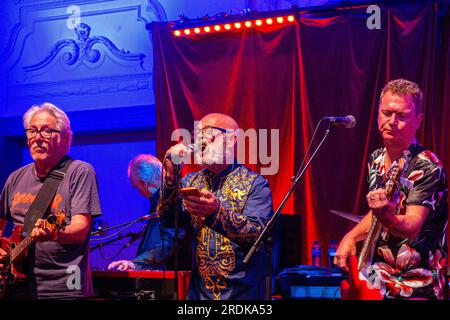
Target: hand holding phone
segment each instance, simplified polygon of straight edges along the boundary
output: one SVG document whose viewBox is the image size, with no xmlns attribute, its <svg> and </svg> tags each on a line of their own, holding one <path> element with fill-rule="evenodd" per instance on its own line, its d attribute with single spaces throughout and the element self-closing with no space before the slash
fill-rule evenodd
<svg viewBox="0 0 450 320">
<path fill-rule="evenodd" d="M 196 216 L 204 219 L 204 218 L 212 215 L 217 212 L 220 205 L 219 201 L 214 194 L 204 189 L 200 192 L 199 189 L 190 187 L 192 188 L 184 188 L 180 189 L 183 200 L 183 205 L 184 209 L 192 216 Z M 188 196 L 196 196 L 200 198 L 193 197 L 189 198 Z"/>
<path fill-rule="evenodd" d="M 185 188 L 181 188 L 180 190 L 183 197 L 191 196 L 195 196 L 200 197 L 202 196 L 199 190 L 200 189 L 198 189 L 194 187 L 189 187 Z"/>
</svg>

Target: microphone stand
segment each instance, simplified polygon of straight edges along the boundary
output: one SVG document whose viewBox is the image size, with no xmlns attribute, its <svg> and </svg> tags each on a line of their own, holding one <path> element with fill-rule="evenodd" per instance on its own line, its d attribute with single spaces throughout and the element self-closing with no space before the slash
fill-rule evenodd
<svg viewBox="0 0 450 320">
<path fill-rule="evenodd" d="M 124 238 L 130 238 L 130 240 L 127 244 L 127 247 L 133 242 L 137 240 L 141 235 L 141 231 L 137 233 L 132 232 L 125 234 L 120 234 L 116 237 L 112 239 L 105 242 L 102 242 L 95 246 L 91 248 L 90 249 L 91 252 L 98 248 L 100 248 L 104 246 L 115 242 L 120 240 Z"/>
<path fill-rule="evenodd" d="M 174 274 L 173 283 L 171 287 L 168 281 L 164 281 L 162 289 L 163 296 L 166 296 L 167 292 L 170 292 L 170 295 L 173 300 L 179 300 L 178 293 L 179 281 L 178 273 L 179 253 L 178 251 L 179 247 L 179 241 L 178 237 L 179 233 L 179 208 L 177 202 L 178 193 L 181 186 L 181 169 L 179 165 L 174 163 L 171 156 L 169 155 L 164 157 L 163 164 L 163 172 L 160 195 L 160 204 L 164 206 L 166 201 L 174 201 L 175 204 L 174 209 L 174 218 L 173 225 L 174 229 L 173 252 L 173 270 Z M 165 167 L 167 162 L 171 162 L 174 176 L 170 188 L 167 184 L 167 167 Z M 164 234 L 164 219 L 161 219 L 161 224 L 162 234 Z M 164 269 L 163 272 L 163 279 L 166 280 L 166 274 Z M 175 200 L 170 198 L 175 197 Z M 163 246 L 164 244 L 164 238 L 163 240 Z"/>
<path fill-rule="evenodd" d="M 131 243 L 135 241 L 145 233 L 143 227 L 138 233 L 132 232 L 122 235 L 121 232 L 129 228 L 136 223 L 157 218 L 159 216 L 156 214 L 149 214 L 140 217 L 134 220 L 127 222 L 101 230 L 96 231 L 91 233 L 91 236 L 95 236 L 104 232 L 122 227 L 124 227 L 114 234 L 101 238 L 92 239 L 92 241 L 102 241 L 97 245 L 90 248 L 91 252 L 98 248 L 102 249 L 106 245 L 113 243 L 124 238 L 128 237 L 131 239 L 111 258 L 104 257 L 101 251 L 102 257 L 106 260 L 112 260 L 116 258 L 123 250 L 131 245 Z M 111 239 L 105 242 L 106 239 Z"/>
<path fill-rule="evenodd" d="M 328 128 L 319 144 L 314 151 L 311 157 L 304 167 L 300 167 L 296 175 L 292 179 L 293 183 L 283 199 L 277 210 L 268 222 L 253 245 L 248 252 L 243 261 L 246 265 L 252 256 L 259 248 L 264 241 L 266 248 L 266 262 L 265 295 L 265 300 L 271 300 L 271 292 L 272 288 L 271 279 L 271 273 L 272 239 L 269 233 L 272 229 L 276 221 L 288 200 L 291 195 L 319 150 L 325 141 L 329 136 L 333 127 L 333 123 L 330 123 Z M 307 155 L 305 154 L 305 159 Z"/>
<path fill-rule="evenodd" d="M 122 223 L 118 225 L 103 229 L 103 228 L 100 230 L 96 229 L 98 230 L 91 232 L 90 236 L 96 236 L 101 234 L 102 233 L 119 228 L 125 226 L 127 227 L 123 229 L 125 229 L 131 226 L 136 223 L 143 221 L 150 220 L 158 217 L 157 216 L 156 214 L 147 214 L 149 215 L 145 215 L 138 218 L 137 219 Z"/>
</svg>

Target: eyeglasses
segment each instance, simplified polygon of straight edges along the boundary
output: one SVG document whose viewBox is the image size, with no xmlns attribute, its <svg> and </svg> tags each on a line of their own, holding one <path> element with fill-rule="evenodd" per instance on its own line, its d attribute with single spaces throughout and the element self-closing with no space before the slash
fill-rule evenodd
<svg viewBox="0 0 450 320">
<path fill-rule="evenodd" d="M 53 133 L 60 133 L 61 131 L 55 129 L 45 128 L 38 130 L 34 128 L 30 128 L 25 130 L 27 138 L 31 139 L 36 137 L 38 133 L 40 134 L 42 138 L 46 139 L 50 139 L 51 138 Z"/>
<path fill-rule="evenodd" d="M 207 139 L 214 140 L 216 136 L 220 133 L 228 133 L 233 131 L 233 130 L 212 126 L 208 126 L 206 127 L 205 127 L 200 130 L 195 130 L 191 132 L 192 136 L 196 136 L 200 138 L 203 137 Z"/>
</svg>

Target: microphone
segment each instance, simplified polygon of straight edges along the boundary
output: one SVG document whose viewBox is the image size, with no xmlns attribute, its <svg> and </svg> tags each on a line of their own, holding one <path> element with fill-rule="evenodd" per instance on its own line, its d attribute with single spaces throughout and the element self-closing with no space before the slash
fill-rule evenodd
<svg viewBox="0 0 450 320">
<path fill-rule="evenodd" d="M 97 236 L 103 233 L 104 231 L 102 226 L 98 226 L 95 230 L 96 231 L 93 231 L 89 234 L 92 236 Z"/>
<path fill-rule="evenodd" d="M 352 128 L 355 126 L 356 122 L 356 120 L 354 116 L 352 115 L 348 115 L 344 117 L 336 117 L 330 116 L 322 118 L 324 120 L 329 120 L 331 125 L 342 125 L 346 127 L 347 128 Z"/>
<path fill-rule="evenodd" d="M 195 153 L 200 150 L 200 146 L 196 143 L 190 143 L 192 144 L 185 145 L 183 146 L 187 149 L 183 150 L 178 150 L 178 154 L 168 154 L 166 157 L 171 160 L 176 165 L 180 164 L 180 160 L 186 155 L 184 154 L 190 154 Z"/>
<path fill-rule="evenodd" d="M 146 215 L 145 215 L 139 218 L 138 220 L 141 221 L 145 221 L 154 219 L 158 218 L 158 214 L 148 214 Z"/>
<path fill-rule="evenodd" d="M 138 232 L 130 232 L 125 236 L 130 238 L 128 242 L 124 245 L 125 248 L 129 247 L 134 241 L 138 240 L 142 236 L 144 232 L 144 228 L 143 228 Z"/>
<path fill-rule="evenodd" d="M 200 149 L 199 145 L 195 143 L 190 143 L 192 144 L 187 145 L 187 149 L 188 148 L 190 152 L 196 152 Z"/>
</svg>

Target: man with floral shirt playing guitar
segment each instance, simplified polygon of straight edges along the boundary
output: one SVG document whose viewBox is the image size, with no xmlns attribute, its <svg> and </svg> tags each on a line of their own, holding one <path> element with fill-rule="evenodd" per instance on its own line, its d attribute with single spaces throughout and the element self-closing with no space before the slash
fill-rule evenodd
<svg viewBox="0 0 450 320">
<path fill-rule="evenodd" d="M 386 147 L 375 150 L 369 158 L 369 192 L 366 198 L 370 210 L 360 223 L 344 236 L 337 249 L 335 263 L 348 272 L 348 258 L 356 254 L 356 243 L 367 238 L 365 242 L 356 268 L 355 257 L 351 258 L 352 272 L 359 272 L 359 278 L 368 285 L 368 297 L 351 291 L 361 286 L 361 282 L 349 284 L 345 283 L 343 298 L 375 298 L 374 289 L 378 290 L 383 298 L 410 299 L 446 299 L 448 290 L 446 278 L 447 264 L 447 250 L 446 231 L 448 210 L 447 197 L 448 188 L 446 174 L 441 162 L 435 155 L 417 143 L 416 134 L 422 119 L 423 94 L 416 83 L 402 79 L 390 81 L 382 90 L 378 113 L 378 128 Z M 398 170 L 400 166 L 400 173 L 394 191 L 391 196 L 387 194 L 386 182 L 393 176 L 393 170 Z M 378 234 L 372 232 L 374 224 L 379 224 Z M 366 249 L 372 245 L 372 254 Z M 350 279 L 358 279 L 353 274 Z"/>
</svg>

